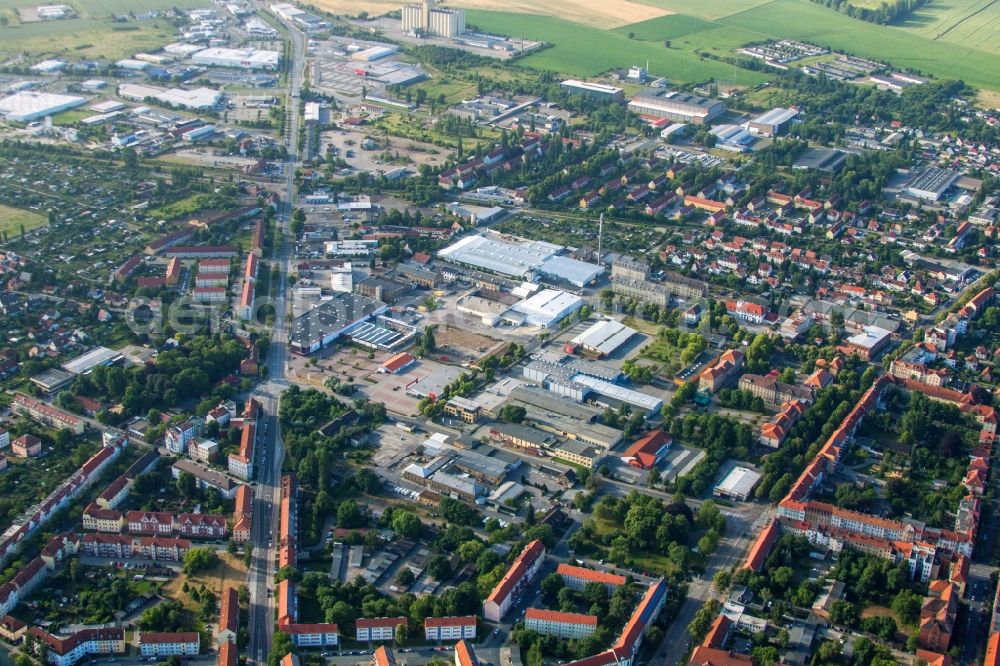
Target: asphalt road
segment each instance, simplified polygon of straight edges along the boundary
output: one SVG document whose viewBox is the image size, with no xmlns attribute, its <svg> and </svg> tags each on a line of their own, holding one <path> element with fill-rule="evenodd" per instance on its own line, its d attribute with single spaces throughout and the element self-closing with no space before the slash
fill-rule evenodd
<svg viewBox="0 0 1000 666">
<path fill-rule="evenodd" d="M 294 26 L 286 23 L 291 42 L 291 64 L 286 95 L 286 140 L 288 155 L 286 169 L 286 195 L 279 211 L 280 242 L 276 243 L 273 259 L 278 265 L 280 274 L 274 294 L 276 314 L 267 363 L 269 379 L 255 390 L 254 395 L 263 405 L 261 432 L 258 444 L 258 467 L 251 538 L 254 548 L 248 579 L 250 599 L 248 662 L 254 664 L 263 663 L 269 654 L 274 631 L 275 611 L 273 594 L 276 552 L 274 546 L 274 534 L 278 532 L 281 468 L 283 453 L 278 416 L 280 395 L 287 383 L 284 378 L 288 349 L 287 343 L 286 296 L 290 263 L 290 252 L 294 242 L 290 235 L 290 220 L 295 198 L 295 170 L 298 165 L 297 144 L 300 123 L 299 100 L 305 56 L 303 36 Z"/>
</svg>

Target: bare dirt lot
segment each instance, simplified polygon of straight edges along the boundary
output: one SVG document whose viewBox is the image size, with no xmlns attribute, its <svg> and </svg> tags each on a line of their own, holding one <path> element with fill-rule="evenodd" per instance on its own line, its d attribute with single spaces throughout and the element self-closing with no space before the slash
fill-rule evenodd
<svg viewBox="0 0 1000 666">
<path fill-rule="evenodd" d="M 502 2 L 495 0 L 459 0 L 449 5 L 461 7 L 554 16 L 594 27 L 610 29 L 671 14 L 671 11 L 627 0 L 550 0 L 541 4 L 530 0 L 509 0 Z M 331 12 L 344 15 L 356 15 L 363 10 L 374 16 L 400 8 L 397 0 L 316 0 L 316 6 Z M 489 26 L 478 26 L 488 32 Z"/>
<path fill-rule="evenodd" d="M 467 357 L 471 356 L 477 358 L 502 341 L 477 333 L 448 326 L 441 326 L 435 332 L 435 339 L 438 350 L 445 354 L 460 357 Z"/>
<path fill-rule="evenodd" d="M 184 582 L 188 583 L 190 588 L 199 588 L 203 586 L 215 594 L 217 598 L 221 598 L 221 594 L 224 588 L 230 586 L 238 587 L 246 582 L 247 570 L 242 561 L 241 557 L 224 552 L 219 552 L 220 562 L 213 568 L 191 576 L 181 573 L 167 583 L 164 589 L 166 598 L 179 600 L 188 610 L 197 611 L 199 604 L 192 599 L 189 593 L 183 591 Z"/>
</svg>

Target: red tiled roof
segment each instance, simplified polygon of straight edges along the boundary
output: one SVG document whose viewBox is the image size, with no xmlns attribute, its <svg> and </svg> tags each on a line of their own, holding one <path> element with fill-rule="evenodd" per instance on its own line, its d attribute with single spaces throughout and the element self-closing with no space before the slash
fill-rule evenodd
<svg viewBox="0 0 1000 666">
<path fill-rule="evenodd" d="M 556 622 L 570 624 L 576 624 L 593 626 L 597 626 L 597 617 L 593 615 L 534 608 L 528 608 L 525 613 L 525 620 L 535 619 L 533 620 Z"/>
<path fill-rule="evenodd" d="M 580 578 L 590 582 L 596 582 L 609 585 L 623 585 L 626 581 L 625 577 L 615 574 L 593 570 L 564 563 L 560 563 L 557 568 L 556 573 L 562 576 Z"/>
</svg>

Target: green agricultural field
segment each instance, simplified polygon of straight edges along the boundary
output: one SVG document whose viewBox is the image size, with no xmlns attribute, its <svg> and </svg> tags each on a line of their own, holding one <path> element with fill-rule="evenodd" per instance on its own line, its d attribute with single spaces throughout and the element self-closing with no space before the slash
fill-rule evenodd
<svg viewBox="0 0 1000 666">
<path fill-rule="evenodd" d="M 21 224 L 24 226 L 25 231 L 29 231 L 47 224 L 47 218 L 44 216 L 35 212 L 11 207 L 0 204 L 0 240 L 5 233 L 10 237 L 14 237 L 20 233 Z"/>
<path fill-rule="evenodd" d="M 466 10 L 470 23 L 496 33 L 544 41 L 554 46 L 524 57 L 520 62 L 529 67 L 585 77 L 594 76 L 613 68 L 620 68 L 649 61 L 652 72 L 675 80 L 686 81 L 704 81 L 712 78 L 730 83 L 734 74 L 732 65 L 700 58 L 692 51 L 674 46 L 670 49 L 665 48 L 661 39 L 656 42 L 628 38 L 626 29 L 607 31 L 583 26 L 564 20 L 544 16 L 476 10 Z M 754 85 L 768 79 L 764 73 L 738 70 L 737 84 Z"/>
<path fill-rule="evenodd" d="M 784 38 L 803 40 L 860 56 L 890 62 L 899 67 L 911 68 L 941 78 L 957 78 L 976 86 L 996 91 L 1000 90 L 1000 69 L 997 65 L 996 53 L 1000 51 L 1000 3 L 993 4 L 986 0 L 941 0 L 921 9 L 900 26 L 881 26 L 852 18 L 809 0 L 773 0 L 724 15 L 723 8 L 732 7 L 730 0 L 706 0 L 690 12 L 700 19 L 712 18 L 716 29 L 704 29 L 698 22 L 678 22 L 678 16 L 668 16 L 616 29 L 622 35 L 633 31 L 637 40 L 644 40 L 658 48 L 663 39 L 671 39 L 672 47 L 686 50 L 714 52 L 718 55 L 751 41 Z M 648 0 L 659 6 L 682 12 L 684 7 L 670 5 L 672 0 Z M 681 35 L 672 25 L 689 31 Z"/>
<path fill-rule="evenodd" d="M 1000 4 L 994 0 L 934 0 L 911 14 L 898 24 L 899 27 L 932 40 L 948 42 L 978 49 L 1000 55 Z"/>
</svg>

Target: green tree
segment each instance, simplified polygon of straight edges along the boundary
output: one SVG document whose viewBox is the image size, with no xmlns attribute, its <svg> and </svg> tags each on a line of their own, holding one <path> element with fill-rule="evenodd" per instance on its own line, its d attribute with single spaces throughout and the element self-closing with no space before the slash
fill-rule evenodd
<svg viewBox="0 0 1000 666">
<path fill-rule="evenodd" d="M 196 547 L 191 549 L 185 554 L 183 570 L 185 574 L 192 575 L 211 568 L 217 565 L 219 561 L 219 557 L 213 549 L 205 547 Z"/>
</svg>

